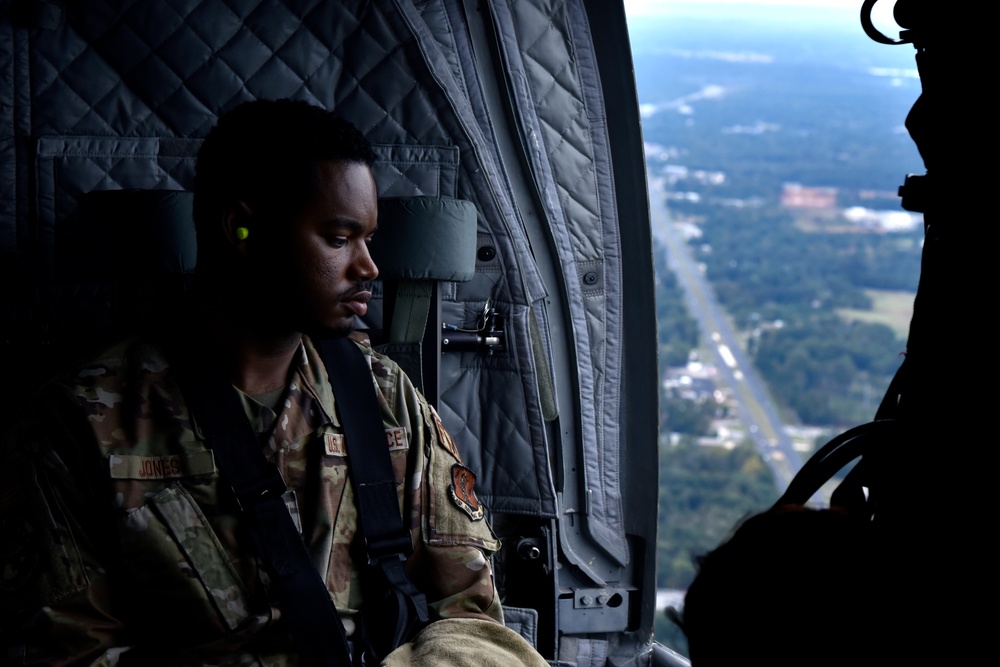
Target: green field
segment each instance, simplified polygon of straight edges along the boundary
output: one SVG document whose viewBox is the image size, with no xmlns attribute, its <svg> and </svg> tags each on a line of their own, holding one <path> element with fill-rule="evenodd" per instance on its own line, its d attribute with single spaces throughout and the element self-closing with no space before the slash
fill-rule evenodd
<svg viewBox="0 0 1000 667">
<path fill-rule="evenodd" d="M 868 311 L 853 309 L 838 309 L 837 313 L 846 319 L 885 324 L 891 328 L 901 340 L 906 341 L 913 308 L 914 293 L 907 291 L 874 290 L 870 289 L 864 292 L 872 299 L 873 305 L 872 310 Z"/>
</svg>

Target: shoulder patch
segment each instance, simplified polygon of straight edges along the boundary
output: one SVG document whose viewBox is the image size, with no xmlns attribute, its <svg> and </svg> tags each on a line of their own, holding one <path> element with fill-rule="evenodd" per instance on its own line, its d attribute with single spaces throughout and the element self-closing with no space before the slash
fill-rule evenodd
<svg viewBox="0 0 1000 667">
<path fill-rule="evenodd" d="M 481 521 L 484 517 L 484 510 L 474 491 L 474 484 L 476 480 L 475 473 L 463 465 L 457 463 L 452 466 L 451 472 L 452 480 L 450 487 L 450 496 L 453 503 L 470 517 L 471 521 Z"/>
<path fill-rule="evenodd" d="M 458 448 L 454 440 L 445 428 L 438 413 L 433 407 L 428 404 L 428 408 L 432 418 L 438 441 L 442 447 L 446 450 L 458 461 L 462 461 Z"/>
</svg>

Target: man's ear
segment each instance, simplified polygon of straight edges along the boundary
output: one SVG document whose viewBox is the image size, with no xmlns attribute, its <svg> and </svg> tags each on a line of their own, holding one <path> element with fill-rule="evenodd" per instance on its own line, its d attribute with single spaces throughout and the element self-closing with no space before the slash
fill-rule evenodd
<svg viewBox="0 0 1000 667">
<path fill-rule="evenodd" d="M 250 208 L 241 200 L 235 200 L 233 204 L 226 209 L 223 216 L 223 230 L 225 237 L 230 245 L 242 252 L 246 246 L 246 242 L 251 235 L 253 214 Z"/>
</svg>

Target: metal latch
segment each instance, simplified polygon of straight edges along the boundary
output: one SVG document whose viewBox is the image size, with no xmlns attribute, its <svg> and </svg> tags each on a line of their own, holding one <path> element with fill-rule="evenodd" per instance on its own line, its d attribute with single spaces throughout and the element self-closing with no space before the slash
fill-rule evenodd
<svg viewBox="0 0 1000 667">
<path fill-rule="evenodd" d="M 442 351 L 470 351 L 487 350 L 491 355 L 494 351 L 503 349 L 505 344 L 505 333 L 502 327 L 502 323 L 496 309 L 488 298 L 477 324 L 477 329 L 464 329 L 454 325 L 446 323 L 442 324 L 442 332 L 441 347 Z"/>
</svg>

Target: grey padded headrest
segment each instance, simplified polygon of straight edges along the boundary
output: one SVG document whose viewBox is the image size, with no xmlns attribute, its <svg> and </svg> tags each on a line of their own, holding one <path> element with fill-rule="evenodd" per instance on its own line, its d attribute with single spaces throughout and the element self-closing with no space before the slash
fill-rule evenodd
<svg viewBox="0 0 1000 667">
<path fill-rule="evenodd" d="M 470 280 L 475 274 L 477 234 L 477 213 L 474 203 L 458 199 L 422 196 L 383 198 L 379 200 L 379 228 L 374 237 L 371 250 L 382 279 L 436 280 L 462 282 Z"/>
</svg>

